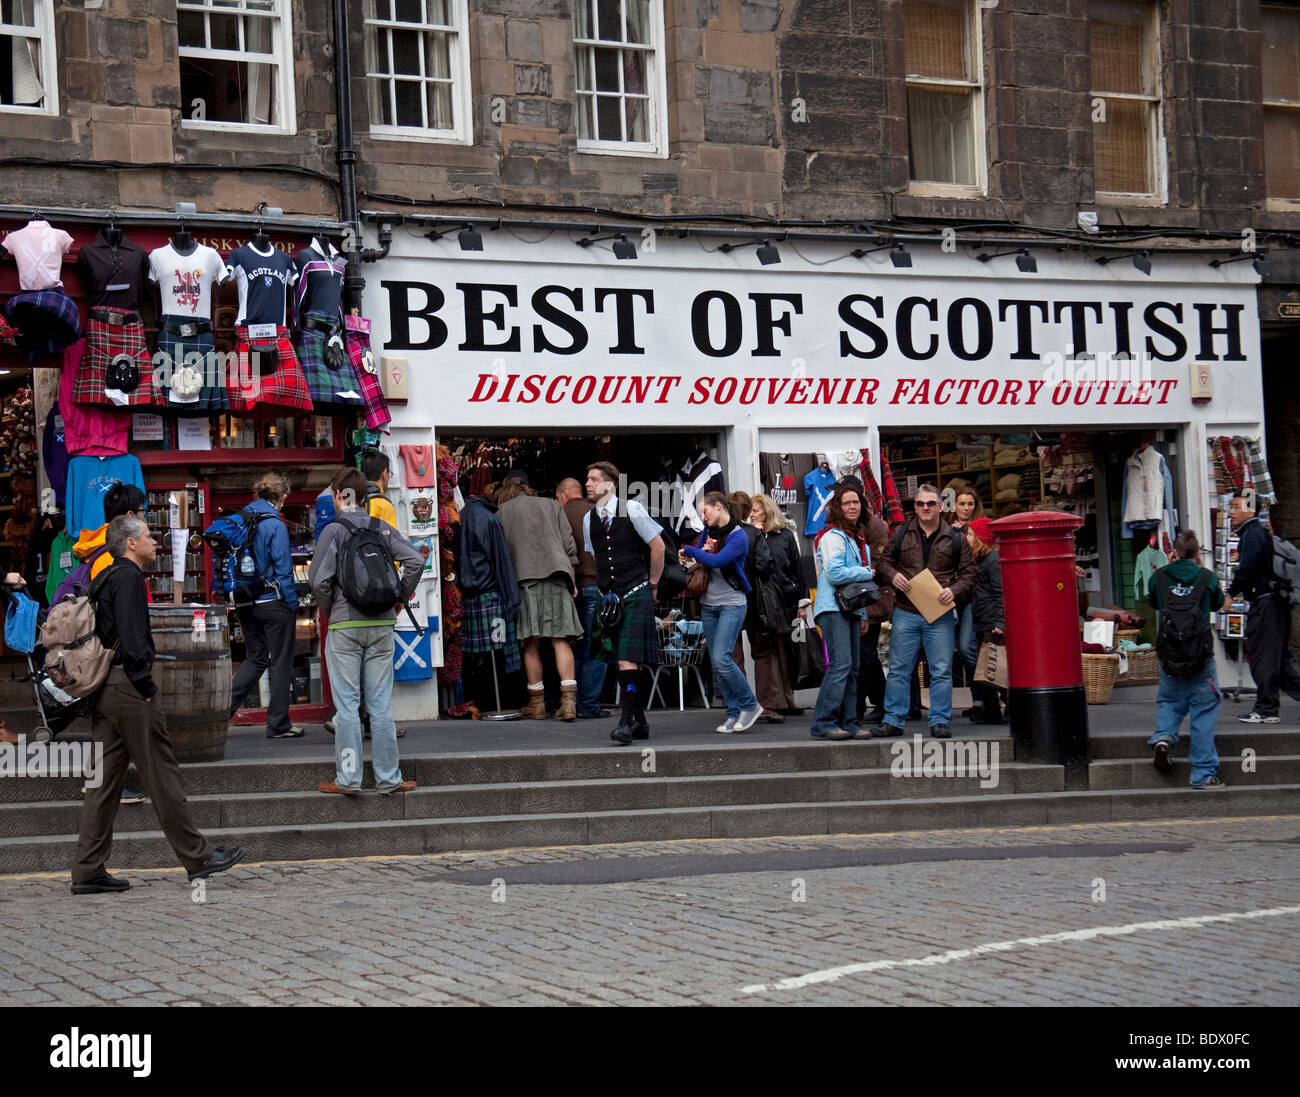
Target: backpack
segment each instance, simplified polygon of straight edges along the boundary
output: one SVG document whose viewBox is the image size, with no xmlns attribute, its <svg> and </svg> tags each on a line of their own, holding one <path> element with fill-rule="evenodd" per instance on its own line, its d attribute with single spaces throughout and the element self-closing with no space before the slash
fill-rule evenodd
<svg viewBox="0 0 1300 1097">
<path fill-rule="evenodd" d="M 1274 535 L 1272 539 L 1273 556 L 1272 561 L 1272 592 L 1278 597 L 1292 605 L 1300 604 L 1300 550 L 1291 542 Z"/>
<path fill-rule="evenodd" d="M 104 570 L 90 585 L 85 593 L 66 598 L 52 606 L 41 629 L 40 641 L 46 652 L 44 670 L 53 684 L 71 696 L 81 698 L 88 697 L 101 687 L 110 672 L 116 648 L 105 648 L 96 631 L 96 604 L 101 589 L 117 565 Z"/>
<path fill-rule="evenodd" d="M 9 593 L 9 605 L 5 616 L 4 635 L 5 643 L 12 650 L 29 654 L 33 652 L 35 646 L 37 625 L 40 608 L 39 604 L 23 592 L 14 590 Z"/>
<path fill-rule="evenodd" d="M 55 590 L 51 605 L 58 604 L 67 594 L 78 595 L 83 594 L 91 581 L 91 573 L 94 564 L 102 554 L 108 550 L 105 544 L 97 549 L 89 559 L 79 564 L 69 572 Z"/>
<path fill-rule="evenodd" d="M 402 591 L 389 539 L 383 531 L 392 528 L 379 519 L 368 516 L 364 525 L 356 526 L 344 521 L 350 530 L 345 541 L 338 546 L 337 580 L 340 591 L 349 604 L 364 614 L 379 614 L 392 610 L 401 599 Z"/>
<path fill-rule="evenodd" d="M 257 596 L 265 592 L 268 585 L 257 564 L 253 551 L 253 544 L 256 531 L 261 522 L 278 516 L 245 507 L 236 513 L 219 517 L 203 532 L 203 538 L 214 554 L 213 591 L 237 605 L 251 604 Z"/>
<path fill-rule="evenodd" d="M 1202 611 L 1203 596 L 1214 575 L 1203 568 L 1189 594 L 1176 594 L 1165 568 L 1156 574 L 1163 607 L 1160 611 L 1156 647 L 1159 662 L 1167 675 L 1178 677 L 1194 675 L 1202 671 L 1213 654 L 1213 636 L 1208 618 Z"/>
</svg>

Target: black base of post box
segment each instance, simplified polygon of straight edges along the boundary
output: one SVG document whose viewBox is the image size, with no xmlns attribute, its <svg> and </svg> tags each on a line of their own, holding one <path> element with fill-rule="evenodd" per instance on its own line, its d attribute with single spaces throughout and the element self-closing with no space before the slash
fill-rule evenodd
<svg viewBox="0 0 1300 1097">
<path fill-rule="evenodd" d="M 1063 765 L 1065 788 L 1069 791 L 1088 789 L 1088 727 L 1086 698 L 1084 686 L 1073 687 L 1012 688 L 1008 692 L 1008 716 L 1017 762 Z"/>
</svg>

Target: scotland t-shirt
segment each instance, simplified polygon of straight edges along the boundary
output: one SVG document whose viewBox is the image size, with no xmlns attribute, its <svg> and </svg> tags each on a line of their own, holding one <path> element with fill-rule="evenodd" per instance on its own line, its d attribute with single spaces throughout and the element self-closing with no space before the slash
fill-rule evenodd
<svg viewBox="0 0 1300 1097">
<path fill-rule="evenodd" d="M 149 258 L 149 278 L 159 285 L 163 315 L 211 319 L 211 285 L 225 282 L 228 276 L 225 265 L 216 250 L 200 244 L 189 255 L 181 255 L 170 243 L 151 252 Z"/>
<path fill-rule="evenodd" d="M 251 244 L 246 244 L 230 253 L 226 268 L 237 281 L 239 305 L 237 325 L 268 324 L 285 325 L 288 287 L 296 282 L 297 276 L 292 259 L 283 251 L 273 248 L 265 252 L 260 251 Z"/>
<path fill-rule="evenodd" d="M 807 497 L 807 518 L 804 531 L 806 536 L 812 536 L 819 532 L 829 521 L 829 499 L 836 481 L 833 473 L 819 466 L 808 473 L 804 479 L 804 486 Z"/>
</svg>

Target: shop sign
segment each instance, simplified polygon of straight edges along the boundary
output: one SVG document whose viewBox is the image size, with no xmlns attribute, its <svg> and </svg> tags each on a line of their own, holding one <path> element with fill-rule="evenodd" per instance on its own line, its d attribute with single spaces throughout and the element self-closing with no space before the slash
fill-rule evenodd
<svg viewBox="0 0 1300 1097">
<path fill-rule="evenodd" d="M 614 269 L 604 262 L 558 262 L 552 252 L 526 262 L 389 257 L 366 288 L 377 347 L 409 360 L 411 423 L 710 423 L 750 419 L 766 425 L 826 423 L 828 411 L 840 421 L 933 422 L 950 415 L 1000 424 L 1178 419 L 1190 416 L 1189 362 L 1215 362 L 1235 376 L 1229 391 L 1235 408 L 1256 414 L 1259 406 L 1258 334 L 1253 284 L 1204 280 L 1203 265 L 1190 258 L 1161 262 L 1185 281 L 1099 277 L 1086 257 L 1043 258 L 1043 276 L 1009 281 L 964 257 L 928 254 L 925 264 L 938 272 L 807 269 L 702 269 L 698 260 L 665 243 L 653 255 Z"/>
<path fill-rule="evenodd" d="M 1277 313 L 1280 319 L 1300 319 L 1300 302 L 1280 302 L 1277 307 Z"/>
<path fill-rule="evenodd" d="M 132 413 L 132 436 L 135 441 L 164 441 L 164 421 L 162 416 L 154 413 Z"/>
</svg>

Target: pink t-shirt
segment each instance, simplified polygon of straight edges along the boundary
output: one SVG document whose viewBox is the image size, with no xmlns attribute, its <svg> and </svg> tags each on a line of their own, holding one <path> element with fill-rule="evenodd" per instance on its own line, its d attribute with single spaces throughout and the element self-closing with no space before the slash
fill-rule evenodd
<svg viewBox="0 0 1300 1097">
<path fill-rule="evenodd" d="M 21 229 L 10 233 L 3 239 L 3 245 L 14 257 L 18 265 L 20 290 L 35 291 L 62 287 L 60 272 L 63 256 L 73 245 L 72 236 L 42 220 L 33 220 Z"/>
<path fill-rule="evenodd" d="M 400 446 L 399 451 L 404 461 L 406 476 L 405 486 L 410 488 L 423 487 L 437 487 L 436 456 L 432 445 Z"/>
</svg>

